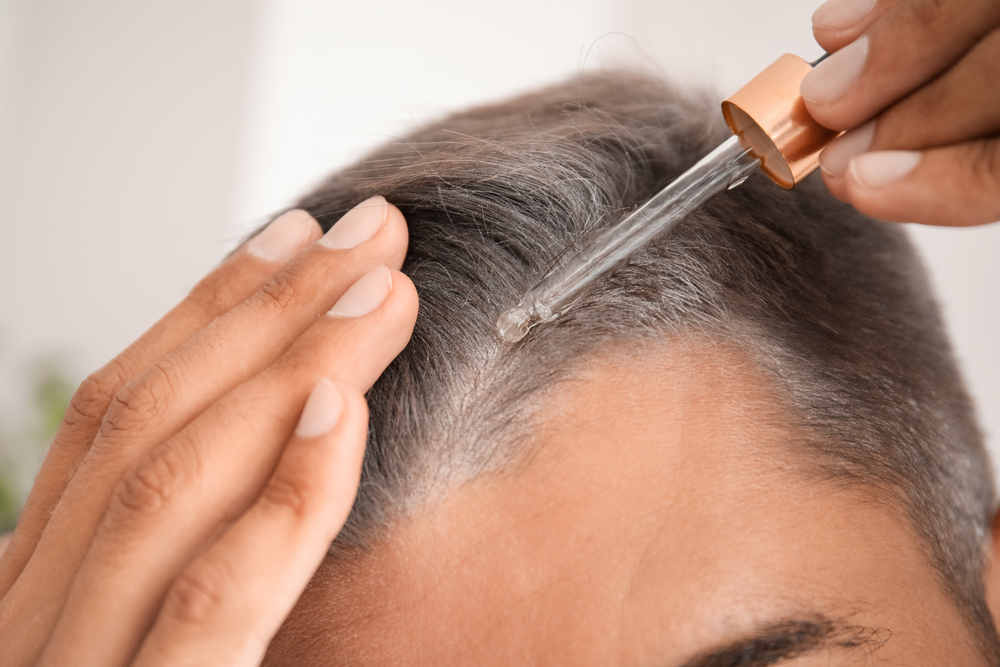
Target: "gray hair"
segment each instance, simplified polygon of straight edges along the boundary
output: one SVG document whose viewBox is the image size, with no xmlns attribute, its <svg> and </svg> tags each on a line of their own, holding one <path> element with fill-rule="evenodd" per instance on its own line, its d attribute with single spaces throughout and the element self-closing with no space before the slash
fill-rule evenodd
<svg viewBox="0 0 1000 667">
<path fill-rule="evenodd" d="M 559 250 L 589 231 L 618 222 L 726 137 L 717 107 L 657 81 L 619 72 L 584 77 L 506 102 L 460 113 L 385 147 L 327 181 L 299 202 L 327 228 L 350 208 L 371 195 L 382 194 L 406 215 L 411 242 L 403 270 L 415 283 L 422 305 L 411 342 L 370 391 L 371 427 L 361 486 L 354 510 L 334 549 L 364 549 L 393 521 L 436 488 L 487 474 L 518 459 L 542 392 L 570 374 L 574 365 L 612 342 L 654 340 L 692 332 L 734 342 L 751 354 L 787 400 L 790 422 L 807 434 L 802 444 L 829 479 L 862 486 L 890 497 L 909 519 L 945 587 L 994 656 L 998 645 L 983 591 L 984 540 L 995 497 L 989 462 L 929 285 L 916 254 L 899 226 L 870 220 L 828 194 L 817 174 L 789 193 L 756 174 L 741 187 L 720 196 L 614 274 L 555 324 L 535 328 L 523 342 L 509 346 L 498 339 L 493 322 L 548 269 Z"/>
</svg>

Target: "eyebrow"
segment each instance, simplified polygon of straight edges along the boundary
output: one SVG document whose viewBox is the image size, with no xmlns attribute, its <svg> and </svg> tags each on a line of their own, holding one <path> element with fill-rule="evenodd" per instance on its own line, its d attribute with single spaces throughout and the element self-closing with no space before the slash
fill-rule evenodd
<svg viewBox="0 0 1000 667">
<path fill-rule="evenodd" d="M 866 628 L 819 616 L 808 620 L 792 619 L 769 623 L 754 631 L 748 636 L 710 649 L 690 659 L 679 667 L 766 667 L 823 650 L 835 648 L 854 648 L 865 647 L 874 653 L 892 636 L 889 630 Z"/>
</svg>

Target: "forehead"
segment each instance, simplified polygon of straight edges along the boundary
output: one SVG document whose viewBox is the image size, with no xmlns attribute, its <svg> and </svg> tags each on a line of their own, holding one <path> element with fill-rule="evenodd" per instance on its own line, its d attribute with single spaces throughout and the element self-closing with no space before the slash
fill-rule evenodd
<svg viewBox="0 0 1000 667">
<path fill-rule="evenodd" d="M 417 509 L 371 552 L 349 562 L 326 563 L 279 637 L 275 655 L 304 646 L 309 637 L 324 636 L 329 651 L 348 664 L 479 664 L 680 665 L 696 652 L 750 632 L 755 625 L 785 618 L 809 618 L 821 612 L 862 628 L 892 633 L 896 654 L 911 636 L 926 659 L 964 633 L 914 540 L 890 508 L 854 491 L 808 476 L 790 421 L 767 381 L 740 352 L 715 345 L 679 343 L 670 347 L 611 355 L 595 361 L 547 398 L 528 462 L 514 469 L 459 487 Z"/>
</svg>

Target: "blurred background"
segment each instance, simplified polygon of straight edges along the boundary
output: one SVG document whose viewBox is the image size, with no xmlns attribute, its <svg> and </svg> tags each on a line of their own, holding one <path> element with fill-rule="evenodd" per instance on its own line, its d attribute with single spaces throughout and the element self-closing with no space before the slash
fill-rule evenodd
<svg viewBox="0 0 1000 667">
<path fill-rule="evenodd" d="M 247 232 L 328 172 L 454 108 L 501 98 L 602 65 L 630 62 L 680 83 L 709 87 L 721 101 L 785 51 L 813 59 L 821 53 L 811 36 L 810 17 L 819 0 L 517 0 L 487 3 L 470 0 L 369 0 L 354 2 L 319 0 L 0 0 L 0 329 L 0 524 L 10 524 L 74 386 L 88 373 L 108 361 L 168 309 Z M 960 357 L 995 453 L 1000 453 L 1000 358 L 994 332 L 1000 322 L 1000 225 L 970 230 L 913 229 L 931 269 Z"/>
</svg>

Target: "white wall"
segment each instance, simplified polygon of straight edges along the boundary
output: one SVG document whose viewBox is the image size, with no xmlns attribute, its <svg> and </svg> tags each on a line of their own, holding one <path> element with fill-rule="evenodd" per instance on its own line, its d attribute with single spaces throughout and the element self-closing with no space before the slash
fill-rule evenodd
<svg viewBox="0 0 1000 667">
<path fill-rule="evenodd" d="M 67 365 L 75 380 L 107 361 L 165 312 L 220 256 L 227 222 L 232 214 L 236 162 L 246 107 L 255 4 L 246 0 L 173 0 L 155 3 L 126 0 L 0 0 L 0 70 L 0 200 L 0 433 L 9 437 L 26 429 L 33 368 L 56 361 Z"/>
<path fill-rule="evenodd" d="M 239 224 L 255 223 L 261 215 L 282 206 L 336 166 L 451 110 L 533 88 L 576 71 L 590 44 L 601 34 L 606 0 L 506 0 L 502 3 L 478 3 L 465 0 L 372 0 L 350 3 L 332 3 L 319 0 L 264 0 L 256 63 L 256 78 L 237 203 Z"/>
<path fill-rule="evenodd" d="M 809 34 L 813 3 L 802 0 L 515 0 L 493 3 L 452 0 L 335 2 L 325 0 L 177 0 L 150 4 L 118 0 L 0 0 L 0 131 L 0 279 L 7 286 L 0 297 L 0 400 L 15 401 L 23 368 L 38 356 L 58 354 L 68 359 L 78 375 L 103 363 L 165 311 L 222 254 L 228 243 L 326 173 L 372 147 L 454 108 L 524 90 L 610 60 L 631 59 L 677 80 L 713 84 L 722 98 L 786 50 L 810 58 L 821 53 Z M 979 401 L 994 445 L 1000 453 L 1000 355 L 992 344 L 1000 313 L 994 287 L 1000 280 L 1000 226 L 975 230 L 921 230 L 918 238 L 933 268 L 967 374 Z"/>
</svg>

